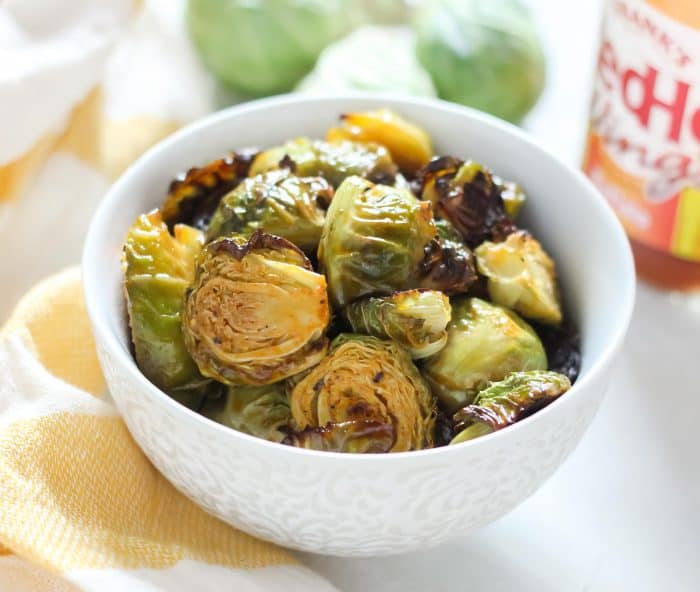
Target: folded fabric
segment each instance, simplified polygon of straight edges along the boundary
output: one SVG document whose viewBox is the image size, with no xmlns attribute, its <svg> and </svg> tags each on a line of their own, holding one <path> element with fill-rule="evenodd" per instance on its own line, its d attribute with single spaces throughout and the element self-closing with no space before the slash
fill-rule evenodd
<svg viewBox="0 0 700 592">
<path fill-rule="evenodd" d="M 149 592 L 170 590 L 286 590 L 325 591 L 335 589 L 319 576 L 299 564 L 286 551 L 245 534 L 212 517 L 188 500 L 157 472 L 132 439 L 112 404 L 102 394 L 104 387 L 82 298 L 79 270 L 73 268 L 45 280 L 25 296 L 0 334 L 0 473 L 0 590 L 64 591 L 83 590 Z"/>
<path fill-rule="evenodd" d="M 187 35 L 184 20 L 184 0 L 61 0 L 3 0 L 0 5 L 0 233 L 3 250 L 17 255 L 0 259 L 0 277 L 11 277 L 0 294 L 0 320 L 4 319 L 22 294 L 40 278 L 78 260 L 88 222 L 110 182 L 147 148 L 182 125 L 215 109 L 219 91 L 200 63 Z"/>
</svg>

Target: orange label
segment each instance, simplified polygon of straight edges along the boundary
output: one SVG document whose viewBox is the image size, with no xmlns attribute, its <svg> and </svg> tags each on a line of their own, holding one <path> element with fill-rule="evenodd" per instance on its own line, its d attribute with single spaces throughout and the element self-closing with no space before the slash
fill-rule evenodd
<svg viewBox="0 0 700 592">
<path fill-rule="evenodd" d="M 682 258 L 700 261 L 700 3 L 696 0 L 610 0 L 607 4 L 593 100 L 589 135 L 583 168 L 614 208 L 630 236 L 650 246 Z"/>
</svg>

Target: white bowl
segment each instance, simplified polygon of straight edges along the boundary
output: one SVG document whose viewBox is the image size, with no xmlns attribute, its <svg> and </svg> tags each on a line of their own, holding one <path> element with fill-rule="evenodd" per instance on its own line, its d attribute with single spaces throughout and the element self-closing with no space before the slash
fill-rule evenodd
<svg viewBox="0 0 700 592">
<path fill-rule="evenodd" d="M 219 112 L 183 129 L 147 152 L 114 184 L 94 217 L 86 241 L 83 259 L 84 291 L 104 374 L 111 393 L 134 438 L 154 464 L 180 491 L 217 517 L 255 536 L 297 549 L 334 555 L 363 556 L 398 553 L 436 544 L 497 519 L 527 498 L 554 472 L 575 447 L 594 416 L 608 384 L 611 364 L 626 332 L 633 305 L 634 271 L 627 239 L 609 207 L 582 174 L 562 163 L 519 129 L 478 112 L 439 101 L 366 94 L 329 98 L 286 96 L 249 103 Z M 439 153 L 473 158 L 523 185 L 529 197 L 522 219 L 556 259 L 568 307 L 582 334 L 582 374 L 571 391 L 538 413 L 502 431 L 457 446 L 384 455 L 353 455 L 310 451 L 267 442 L 223 427 L 179 405 L 153 385 L 139 371 L 130 352 L 122 288 L 120 254 L 125 234 L 137 215 L 159 205 L 171 179 L 181 171 L 216 158 L 227 150 L 249 146 L 269 146 L 299 135 L 322 137 L 341 113 L 387 105 L 428 130 Z"/>
</svg>

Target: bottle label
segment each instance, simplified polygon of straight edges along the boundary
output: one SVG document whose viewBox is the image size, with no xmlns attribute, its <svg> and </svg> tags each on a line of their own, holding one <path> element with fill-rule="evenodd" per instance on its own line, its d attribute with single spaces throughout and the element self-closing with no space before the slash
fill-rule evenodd
<svg viewBox="0 0 700 592">
<path fill-rule="evenodd" d="M 609 0 L 606 6 L 584 166 L 584 170 L 613 207 L 631 237 L 649 246 L 683 259 L 700 261 L 700 2 L 692 0 Z"/>
</svg>

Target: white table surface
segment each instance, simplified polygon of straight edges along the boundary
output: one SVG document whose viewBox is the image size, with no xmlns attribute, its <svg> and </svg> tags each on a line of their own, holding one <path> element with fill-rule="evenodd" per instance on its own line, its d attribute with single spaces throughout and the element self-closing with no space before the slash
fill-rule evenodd
<svg viewBox="0 0 700 592">
<path fill-rule="evenodd" d="M 554 592 L 687 592 L 700 590 L 700 381 L 700 310 L 641 284 L 631 327 L 604 403 L 584 439 L 560 470 L 532 497 L 504 518 L 470 535 L 429 550 L 394 557 L 370 559 L 343 559 L 304 554 L 298 556 L 345 592 L 377 590 L 387 591 Z M 525 125 L 556 153 L 576 165 L 580 160 L 600 18 L 600 0 L 533 0 L 549 54 L 549 84 L 541 101 Z"/>
</svg>

